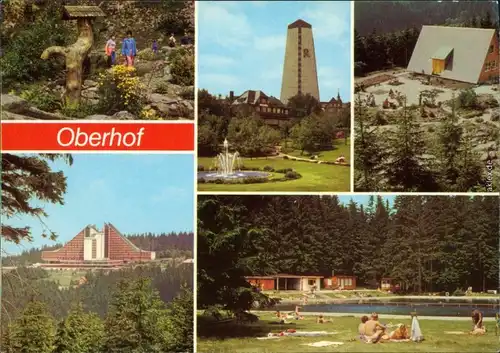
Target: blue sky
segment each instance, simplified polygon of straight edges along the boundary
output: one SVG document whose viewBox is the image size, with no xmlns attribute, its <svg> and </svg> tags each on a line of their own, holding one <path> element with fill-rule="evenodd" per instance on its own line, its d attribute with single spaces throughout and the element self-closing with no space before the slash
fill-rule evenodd
<svg viewBox="0 0 500 353">
<path fill-rule="evenodd" d="M 67 242 L 88 224 L 95 224 L 101 229 L 105 221 L 114 224 L 122 233 L 149 232 L 193 231 L 194 223 L 194 155 L 181 154 L 73 154 L 74 162 L 71 167 L 62 162 L 52 163 L 53 170 L 62 170 L 67 177 L 67 192 L 65 196 L 65 206 L 45 204 L 45 210 L 49 215 L 44 221 L 48 227 L 59 235 L 58 242 Z M 18 246 L 6 241 L 4 250 L 9 253 L 15 253 L 34 247 L 38 247 L 44 244 L 51 245 L 56 243 L 40 237 L 43 227 L 39 220 L 28 217 L 6 220 L 11 225 L 32 227 L 34 243 L 25 242 Z"/>
<path fill-rule="evenodd" d="M 238 95 L 249 89 L 262 90 L 267 94 L 280 98 L 281 82 L 287 27 L 291 23 L 300 18 L 312 25 L 315 44 L 317 67 L 321 101 L 326 101 L 337 95 L 338 89 L 344 102 L 350 101 L 351 57 L 350 40 L 350 2 L 344 1 L 315 2 L 299 1 L 276 2 L 270 1 L 240 1 L 226 2 L 198 1 L 198 85 L 213 94 L 227 95 L 232 90 Z"/>
<path fill-rule="evenodd" d="M 339 195 L 338 197 L 341 202 L 345 204 L 346 204 L 350 203 L 351 199 L 356 203 L 359 205 L 362 204 L 366 206 L 368 203 L 370 196 L 371 195 Z M 389 204 L 392 208 L 394 201 L 395 196 L 390 195 L 392 196 L 382 196 L 383 201 L 388 200 L 389 200 Z M 374 195 L 376 201 L 377 196 L 378 195 Z"/>
</svg>

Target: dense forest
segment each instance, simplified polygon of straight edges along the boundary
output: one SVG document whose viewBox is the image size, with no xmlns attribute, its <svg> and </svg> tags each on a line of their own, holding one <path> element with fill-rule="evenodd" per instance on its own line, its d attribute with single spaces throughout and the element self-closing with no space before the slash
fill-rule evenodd
<svg viewBox="0 0 500 353">
<path fill-rule="evenodd" d="M 393 1 L 391 2 L 360 2 L 356 4 L 355 9 L 356 22 L 354 43 L 355 63 L 355 76 L 361 76 L 370 72 L 398 67 L 407 67 L 417 41 L 422 25 L 438 25 L 483 28 L 498 28 L 498 16 L 492 15 L 493 3 L 472 1 L 468 2 L 402 2 Z"/>
<path fill-rule="evenodd" d="M 255 300 L 255 295 L 243 279 L 244 275 L 262 275 L 279 273 L 329 275 L 333 273 L 357 276 L 358 285 L 377 288 L 382 277 L 391 277 L 400 282 L 404 291 L 414 293 L 447 291 L 458 295 L 471 286 L 475 292 L 498 288 L 498 261 L 499 197 L 439 196 L 404 196 L 398 195 L 391 206 L 379 196 L 370 196 L 367 205 L 354 203 L 344 204 L 335 196 L 200 196 L 198 202 L 198 306 L 203 307 L 221 305 L 227 308 L 249 305 Z"/>
<path fill-rule="evenodd" d="M 383 1 L 362 1 L 356 2 L 354 9 L 355 27 L 361 36 L 368 36 L 374 29 L 379 33 L 385 33 L 404 30 L 408 28 L 415 27 L 419 28 L 423 25 L 450 24 L 457 23 L 464 23 L 472 27 L 481 21 L 478 19 L 488 12 L 490 13 L 493 20 L 498 18 L 498 4 L 494 1 L 475 0 L 470 1 Z"/>
<path fill-rule="evenodd" d="M 181 256 L 191 257 L 192 255 L 194 241 L 193 237 L 193 233 L 184 232 L 176 233 L 172 232 L 167 234 L 154 234 L 150 232 L 149 233 L 133 234 L 124 234 L 135 245 L 142 249 L 157 252 L 156 257 L 161 258 Z M 2 264 L 8 266 L 22 266 L 42 262 L 41 255 L 43 251 L 48 251 L 60 248 L 63 244 L 58 244 L 51 246 L 44 246 L 40 248 L 34 248 L 23 251 L 20 255 L 2 256 Z"/>
<path fill-rule="evenodd" d="M 90 272 L 86 274 L 87 283 L 61 290 L 57 283 L 49 278 L 49 273 L 43 269 L 20 268 L 2 275 L 2 352 L 21 352 L 54 353 L 59 352 L 86 353 L 109 352 L 163 352 L 167 351 L 180 352 L 192 351 L 193 296 L 192 292 L 193 270 L 191 265 L 184 265 L 177 267 L 142 267 L 111 272 L 107 274 L 99 272 Z"/>
<path fill-rule="evenodd" d="M 350 109 L 345 109 L 339 112 L 331 112 L 323 111 L 319 102 L 309 94 L 303 95 L 296 95 L 289 100 L 288 106 L 292 112 L 296 112 L 301 118 L 291 118 L 278 129 L 268 125 L 254 112 L 252 107 L 241 106 L 237 109 L 232 109 L 230 98 L 223 99 L 212 95 L 206 90 L 199 90 L 198 95 L 198 156 L 213 156 L 220 152 L 221 143 L 226 138 L 230 141 L 232 146 L 243 156 L 250 157 L 266 156 L 275 152 L 276 146 L 285 140 L 291 140 L 291 146 L 282 146 L 281 152 L 285 153 L 290 148 L 309 153 L 325 150 L 333 149 L 333 136 L 342 131 L 347 139 L 350 129 Z"/>
</svg>

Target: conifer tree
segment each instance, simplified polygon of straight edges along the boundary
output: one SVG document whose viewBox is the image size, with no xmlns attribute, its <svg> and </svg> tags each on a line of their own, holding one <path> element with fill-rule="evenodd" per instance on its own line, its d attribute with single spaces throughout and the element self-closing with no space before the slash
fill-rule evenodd
<svg viewBox="0 0 500 353">
<path fill-rule="evenodd" d="M 425 146 L 420 125 L 415 122 L 415 118 L 414 109 L 406 106 L 406 97 L 404 97 L 404 104 L 401 114 L 398 119 L 398 123 L 397 130 L 393 139 L 389 141 L 388 161 L 386 167 L 387 178 L 389 182 L 396 190 L 405 191 L 417 191 L 422 190 L 431 191 L 436 189 L 433 177 L 428 168 L 426 162 L 422 157 L 425 151 Z"/>
<path fill-rule="evenodd" d="M 443 189 L 451 191 L 457 187 L 457 180 L 460 172 L 459 163 L 460 146 L 462 138 L 463 130 L 462 126 L 458 122 L 455 110 L 456 102 L 455 96 L 453 93 L 451 103 L 452 107 L 452 111 L 450 115 L 444 119 L 438 131 L 439 148 L 437 153 L 439 157 L 439 164 L 440 182 Z M 463 190 L 454 190 L 458 192 Z"/>
<path fill-rule="evenodd" d="M 188 287 L 183 287 L 179 296 L 175 298 L 172 302 L 168 304 L 165 326 L 167 333 L 166 339 L 163 345 L 163 351 L 168 352 L 193 352 L 193 327 L 194 317 L 193 312 L 194 308 L 193 304 L 193 293 Z"/>
<path fill-rule="evenodd" d="M 10 343 L 12 351 L 18 353 L 52 353 L 54 348 L 55 328 L 54 318 L 49 313 L 45 304 L 37 301 L 31 301 L 26 307 L 20 316 L 11 327 L 10 332 Z"/>
<path fill-rule="evenodd" d="M 374 128 L 370 128 L 368 121 L 369 119 L 366 104 L 358 94 L 355 105 L 356 113 L 356 119 L 355 134 L 356 138 L 355 145 L 355 187 L 357 191 L 364 191 L 369 190 L 374 191 L 379 189 L 379 183 L 380 179 L 379 174 L 382 169 L 382 165 L 384 156 L 378 142 L 378 137 Z"/>
<path fill-rule="evenodd" d="M 88 313 L 84 312 L 82 303 L 75 304 L 67 316 L 59 324 L 56 336 L 54 353 L 98 353 L 102 352 L 102 346 L 104 334 L 104 326 L 99 316 L 92 312 Z"/>
<path fill-rule="evenodd" d="M 164 304 L 160 299 L 157 291 L 152 289 L 150 280 L 145 278 L 140 278 L 132 281 L 128 280 L 123 280 L 118 283 L 117 288 L 111 300 L 108 314 L 105 323 L 105 339 L 104 346 L 106 352 L 113 353 L 158 353 L 163 352 L 162 348 L 166 339 L 165 336 L 167 333 L 163 324 L 166 322 L 166 312 Z"/>
<path fill-rule="evenodd" d="M 14 216 L 18 216 L 22 215 L 40 218 L 48 216 L 43 208 L 39 207 L 32 202 L 37 200 L 54 204 L 64 204 L 63 197 L 66 191 L 66 178 L 62 171 L 53 172 L 48 162 L 61 159 L 71 165 L 72 161 L 71 155 L 51 154 L 23 155 L 17 155 L 6 153 L 2 153 L 2 169 L 1 173 L 2 179 L 2 200 L 1 205 L 2 215 L 8 219 Z M 31 228 L 27 227 L 12 226 L 2 222 L 1 230 L 1 234 L 4 239 L 18 243 L 23 239 L 32 240 Z M 44 232 L 41 236 L 56 239 L 56 234 L 48 230 L 48 234 Z"/>
</svg>

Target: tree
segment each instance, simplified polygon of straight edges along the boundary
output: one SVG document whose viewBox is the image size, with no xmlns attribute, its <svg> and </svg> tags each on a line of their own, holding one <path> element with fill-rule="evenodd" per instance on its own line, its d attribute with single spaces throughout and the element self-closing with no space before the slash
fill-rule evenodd
<svg viewBox="0 0 500 353">
<path fill-rule="evenodd" d="M 493 23 L 491 19 L 491 15 L 490 11 L 486 11 L 486 12 L 483 17 L 480 18 L 480 28 L 488 29 L 493 28 L 494 28 Z"/>
<path fill-rule="evenodd" d="M 436 189 L 435 182 L 426 162 L 422 157 L 425 150 L 425 146 L 420 125 L 415 123 L 415 116 L 414 109 L 406 107 L 406 97 L 404 97 L 404 106 L 399 118 L 397 130 L 393 139 L 389 141 L 388 161 L 386 171 L 389 184 L 402 191 L 421 190 L 431 191 Z"/>
<path fill-rule="evenodd" d="M 66 178 L 62 171 L 54 172 L 49 165 L 48 161 L 62 160 L 71 165 L 73 161 L 71 155 L 51 154 L 27 155 L 16 155 L 6 153 L 2 155 L 2 213 L 5 217 L 10 218 L 14 216 L 25 215 L 39 218 L 48 216 L 43 208 L 33 205 L 33 201 L 35 200 L 64 205 L 63 198 L 66 189 Z M 2 224 L 2 236 L 7 240 L 17 243 L 24 239 L 32 240 L 32 235 L 29 227 L 16 227 Z M 41 237 L 49 237 L 55 240 L 56 234 L 50 231 L 49 235 L 44 233 Z"/>
<path fill-rule="evenodd" d="M 249 224 L 243 219 L 248 211 L 239 197 L 227 197 L 217 196 L 200 198 L 198 202 L 198 252 L 197 261 L 204 265 L 198 266 L 197 282 L 198 286 L 198 309 L 205 309 L 219 307 L 228 311 L 238 311 L 250 309 L 256 300 L 264 302 L 268 297 L 256 293 L 245 279 L 246 274 L 265 272 L 267 266 L 262 257 L 252 243 L 253 239 L 258 239 L 264 232 L 259 226 Z"/>
<path fill-rule="evenodd" d="M 455 111 L 455 98 L 453 95 L 452 100 L 452 113 L 444 119 L 438 131 L 438 138 L 439 144 L 437 153 L 439 157 L 440 171 L 440 181 L 443 189 L 452 190 L 457 187 L 457 181 L 460 171 L 458 160 L 461 141 L 463 132 L 463 128 L 459 123 Z"/>
<path fill-rule="evenodd" d="M 167 320 L 168 334 L 167 345 L 164 347 L 165 351 L 172 352 L 193 352 L 193 327 L 194 317 L 193 313 L 194 307 L 192 290 L 184 286 L 181 290 L 181 294 L 174 299 L 167 307 Z"/>
<path fill-rule="evenodd" d="M 241 154 L 250 157 L 266 155 L 275 150 L 275 146 L 280 142 L 280 135 L 278 131 L 268 126 L 259 118 L 251 116 L 252 117 L 238 118 L 231 119 L 228 128 L 228 133 L 227 138 L 231 146 Z"/>
<path fill-rule="evenodd" d="M 290 109 L 290 115 L 292 116 L 301 117 L 308 116 L 312 114 L 321 112 L 321 106 L 318 100 L 310 94 L 308 93 L 304 95 L 300 93 L 290 98 L 289 99 L 287 105 Z"/>
<path fill-rule="evenodd" d="M 355 132 L 356 136 L 355 151 L 355 162 L 354 160 L 356 174 L 355 179 L 355 186 L 357 191 L 368 190 L 374 191 L 378 189 L 378 183 L 380 179 L 379 174 L 382 169 L 384 155 L 382 149 L 379 145 L 375 129 L 371 129 L 368 125 L 368 116 L 366 104 L 358 94 L 356 101 L 356 121 Z"/>
<path fill-rule="evenodd" d="M 354 33 L 354 52 L 355 60 L 354 58 L 355 64 L 355 76 L 362 76 L 364 73 L 364 68 L 366 65 L 366 61 L 367 61 L 365 45 L 363 41 L 363 39 L 359 34 L 357 30 L 355 28 Z"/>
<path fill-rule="evenodd" d="M 167 322 L 166 312 L 164 304 L 159 297 L 159 293 L 151 287 L 151 280 L 146 278 L 139 278 L 131 281 L 125 279 L 119 282 L 109 305 L 109 311 L 105 321 L 105 340 L 104 345 L 106 352 L 113 353 L 131 353 L 139 352 L 144 353 L 149 352 L 153 353 L 158 352 L 164 352 L 163 347 L 168 343 L 167 332 L 165 325 Z"/>
<path fill-rule="evenodd" d="M 53 318 L 48 312 L 45 304 L 41 302 L 33 301 L 27 305 L 22 314 L 9 329 L 10 333 L 10 348 L 13 352 L 26 353 L 52 353 L 54 346 L 55 326 Z"/>
<path fill-rule="evenodd" d="M 331 148 L 334 135 L 334 129 L 323 116 L 315 115 L 311 115 L 304 119 L 292 129 L 292 135 L 293 143 L 296 148 L 301 150 L 301 153 L 305 152 L 310 153 Z"/>
<path fill-rule="evenodd" d="M 54 353 L 98 353 L 102 352 L 102 346 L 104 335 L 104 326 L 101 320 L 97 314 L 84 312 L 82 304 L 78 303 L 72 308 L 67 317 L 60 322 L 56 336 Z"/>
</svg>

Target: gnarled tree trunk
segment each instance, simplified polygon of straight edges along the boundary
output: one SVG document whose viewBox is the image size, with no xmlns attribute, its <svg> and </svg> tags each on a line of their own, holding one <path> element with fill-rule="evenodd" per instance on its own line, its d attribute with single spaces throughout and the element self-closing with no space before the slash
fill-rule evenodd
<svg viewBox="0 0 500 353">
<path fill-rule="evenodd" d="M 67 47 L 53 46 L 45 49 L 41 56 L 42 59 L 46 60 L 52 55 L 61 55 L 65 57 L 66 71 L 66 90 L 64 96 L 65 105 L 77 105 L 80 103 L 82 82 L 82 72 L 83 62 L 87 56 L 93 44 L 93 35 L 91 19 L 89 18 L 77 19 L 77 24 L 79 33 L 79 37 L 75 43 Z"/>
</svg>

